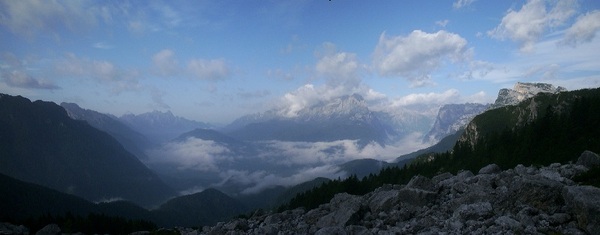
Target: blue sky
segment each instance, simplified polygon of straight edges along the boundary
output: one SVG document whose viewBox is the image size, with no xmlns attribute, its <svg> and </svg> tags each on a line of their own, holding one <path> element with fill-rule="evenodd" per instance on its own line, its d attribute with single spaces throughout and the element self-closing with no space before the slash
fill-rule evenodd
<svg viewBox="0 0 600 235">
<path fill-rule="evenodd" d="M 347 0 L 271 1 L 20 1 L 0 0 L 0 92 L 56 102 L 75 102 L 86 108 L 117 115 L 170 110 L 177 115 L 201 121 L 225 124 L 240 116 L 279 107 L 297 110 L 324 99 L 352 93 L 362 94 L 377 109 L 391 109 L 405 106 L 473 102 L 493 102 L 500 88 L 511 87 L 516 81 L 550 83 L 572 89 L 600 86 L 600 2 L 594 0 L 568 1 L 487 1 L 481 0 L 429 1 L 354 1 Z"/>
</svg>

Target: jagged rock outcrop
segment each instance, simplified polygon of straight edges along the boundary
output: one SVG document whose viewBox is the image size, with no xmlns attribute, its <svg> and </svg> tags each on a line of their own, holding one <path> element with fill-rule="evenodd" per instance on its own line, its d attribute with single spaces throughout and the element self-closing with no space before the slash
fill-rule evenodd
<svg viewBox="0 0 600 235">
<path fill-rule="evenodd" d="M 504 88 L 499 91 L 498 96 L 491 108 L 496 108 L 508 105 L 514 105 L 526 99 L 534 96 L 539 93 L 556 93 L 560 92 L 567 91 L 567 89 L 560 86 L 556 87 L 550 84 L 542 83 L 525 83 L 517 82 L 512 89 L 508 89 Z"/>
<path fill-rule="evenodd" d="M 438 142 L 445 137 L 454 133 L 465 127 L 475 116 L 485 111 L 490 106 L 486 104 L 467 103 L 465 104 L 448 104 L 441 107 L 440 108 L 434 123 L 428 133 L 424 137 L 422 141 L 434 143 Z"/>
<path fill-rule="evenodd" d="M 362 196 L 338 194 L 328 203 L 308 211 L 302 208 L 276 213 L 258 213 L 248 218 L 241 218 L 219 223 L 212 227 L 205 227 L 198 231 L 201 234 L 386 234 L 415 234 L 419 233 L 434 234 L 442 233 L 459 234 L 535 234 L 539 233 L 580 234 L 594 233 L 600 230 L 600 189 L 592 186 L 578 186 L 571 178 L 590 169 L 583 165 L 554 163 L 548 166 L 540 167 L 518 165 L 514 168 L 502 171 L 495 163 L 484 167 L 476 175 L 469 171 L 463 171 L 456 174 L 444 173 L 431 178 L 415 175 L 407 185 L 386 185 Z"/>
</svg>

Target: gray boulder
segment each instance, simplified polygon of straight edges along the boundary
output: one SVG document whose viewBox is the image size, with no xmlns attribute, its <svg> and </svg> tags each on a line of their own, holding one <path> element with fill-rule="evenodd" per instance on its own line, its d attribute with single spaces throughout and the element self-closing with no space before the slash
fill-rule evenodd
<svg viewBox="0 0 600 235">
<path fill-rule="evenodd" d="M 478 174 L 493 174 L 501 172 L 501 168 L 496 164 L 490 164 L 484 167 L 479 170 Z"/>
<path fill-rule="evenodd" d="M 592 234 L 600 231 L 600 189 L 592 186 L 568 186 L 563 189 L 562 193 L 565 203 L 568 208 L 576 217 L 578 227 Z"/>
<path fill-rule="evenodd" d="M 51 224 L 47 225 L 38 231 L 37 230 L 36 235 L 57 235 L 61 234 L 61 230 L 59 226 L 56 224 Z"/>
<path fill-rule="evenodd" d="M 583 152 L 578 159 L 576 164 L 585 166 L 589 168 L 600 165 L 600 156 L 597 154 L 593 152 L 587 150 Z"/>
<path fill-rule="evenodd" d="M 316 226 L 320 228 L 339 226 L 344 226 L 352 224 L 360 219 L 360 213 L 362 205 L 361 197 L 355 196 L 346 193 L 342 193 L 334 196 L 329 205 L 332 207 L 332 212 L 324 216 L 317 221 Z"/>
<path fill-rule="evenodd" d="M 327 227 L 319 229 L 315 234 L 316 235 L 344 235 L 348 234 L 343 227 L 337 226 L 333 226 L 335 227 Z"/>
<path fill-rule="evenodd" d="M 382 191 L 375 193 L 369 199 L 369 209 L 374 213 L 380 211 L 384 211 L 390 209 L 395 205 L 396 205 L 399 199 L 398 197 L 399 195 L 399 191 L 397 190 L 391 190 L 387 191 Z"/>
<path fill-rule="evenodd" d="M 453 213 L 453 217 L 463 220 L 463 221 L 485 219 L 491 216 L 493 212 L 491 202 L 479 202 L 477 203 L 462 205 Z"/>
</svg>

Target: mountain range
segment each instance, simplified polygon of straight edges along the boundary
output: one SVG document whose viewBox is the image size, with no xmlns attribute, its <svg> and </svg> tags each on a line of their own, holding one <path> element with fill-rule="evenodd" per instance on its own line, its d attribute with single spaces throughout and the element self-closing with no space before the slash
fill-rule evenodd
<svg viewBox="0 0 600 235">
<path fill-rule="evenodd" d="M 442 106 L 439 110 L 437 116 L 433 125 L 429 131 L 424 137 L 424 141 L 432 143 L 437 143 L 443 138 L 456 132 L 463 128 L 477 115 L 485 111 L 489 107 L 488 105 L 472 103 L 467 103 L 465 104 L 450 104 Z"/>
<path fill-rule="evenodd" d="M 213 126 L 207 123 L 190 120 L 185 118 L 173 115 L 170 111 L 163 112 L 157 111 L 145 113 L 136 115 L 134 114 L 126 114 L 120 117 L 119 120 L 129 126 L 136 131 L 143 134 L 151 140 L 158 143 L 166 142 L 178 136 L 183 133 L 199 128 L 212 128 Z"/>
<path fill-rule="evenodd" d="M 374 142 L 385 145 L 390 130 L 385 127 L 376 114 L 369 109 L 362 96 L 355 94 L 354 95 L 337 97 L 327 102 L 320 102 L 312 106 L 304 108 L 292 115 L 284 113 L 280 110 L 271 110 L 261 114 L 248 115 L 236 120 L 223 129 L 228 134 L 242 140 L 254 141 L 271 140 L 313 142 L 343 140 L 359 140 L 362 145 Z"/>
<path fill-rule="evenodd" d="M 32 101 L 19 96 L 0 95 L 0 173 L 15 179 L 37 184 L 92 201 L 125 199 L 154 210 L 147 212 L 151 219 L 170 226 L 188 215 L 186 225 L 217 222 L 204 212 L 235 205 L 215 218 L 226 218 L 249 209 L 275 205 L 264 202 L 302 191 L 291 186 L 320 176 L 309 171 L 329 166 L 334 177 L 369 177 L 388 167 L 409 165 L 413 158 L 419 159 L 413 164 L 422 164 L 433 160 L 436 154 L 455 149 L 455 142 L 475 145 L 483 136 L 512 127 L 524 125 L 554 112 L 563 112 L 572 106 L 551 105 L 552 95 L 566 90 L 549 84 L 517 83 L 514 90 L 502 89 L 494 105 L 468 104 L 453 104 L 440 107 L 436 118 L 417 112 L 398 110 L 391 112 L 373 111 L 362 97 L 356 94 L 338 97 L 289 113 L 276 109 L 243 117 L 222 128 L 178 117 L 169 112 L 154 112 L 137 115 L 130 114 L 119 117 L 84 109 L 75 104 L 63 103 L 59 106 L 50 102 Z M 339 157 L 355 151 L 360 151 L 368 145 L 385 147 L 413 132 L 427 133 L 423 140 L 429 142 L 439 141 L 436 145 L 399 157 L 395 164 L 373 159 L 360 159 L 349 161 Z M 560 102 L 568 103 L 573 101 L 560 96 Z M 324 181 L 320 180 L 308 185 L 316 186 Z"/>
<path fill-rule="evenodd" d="M 120 121 L 117 117 L 110 115 L 87 109 L 83 109 L 74 103 L 66 103 L 64 102 L 59 105 L 66 110 L 70 118 L 77 120 L 82 120 L 94 127 L 109 134 L 117 140 L 126 150 L 135 155 L 140 159 L 147 159 L 147 157 L 144 150 L 152 147 L 156 145 L 156 143 L 152 142 L 144 135 L 134 130 Z"/>
<path fill-rule="evenodd" d="M 0 173 L 25 181 L 34 183 L 79 196 L 91 201 L 108 200 L 114 198 L 123 198 L 147 206 L 155 205 L 173 194 L 172 189 L 168 186 L 132 154 L 110 135 L 93 127 L 86 122 L 72 119 L 62 107 L 50 102 L 38 101 L 33 102 L 23 97 L 0 94 L 0 157 Z"/>
</svg>

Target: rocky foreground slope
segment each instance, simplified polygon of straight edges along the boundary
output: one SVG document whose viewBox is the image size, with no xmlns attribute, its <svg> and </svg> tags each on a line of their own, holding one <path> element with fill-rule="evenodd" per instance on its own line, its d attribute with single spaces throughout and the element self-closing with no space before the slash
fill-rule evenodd
<svg viewBox="0 0 600 235">
<path fill-rule="evenodd" d="M 600 163 L 600 156 L 587 150 L 581 156 L 577 164 L 553 164 L 543 167 L 526 166 L 520 165 L 512 169 L 502 171 L 495 163 L 484 167 L 476 174 L 469 171 L 462 171 L 455 175 L 448 173 L 440 174 L 430 179 L 422 176 L 416 176 L 406 185 L 387 185 L 363 196 L 344 194 L 338 194 L 328 203 L 309 211 L 300 208 L 279 213 L 257 213 L 248 218 L 240 218 L 196 231 L 186 230 L 190 232 L 204 234 L 413 234 L 421 233 L 428 234 L 448 233 L 453 234 L 546 234 L 550 233 L 569 234 L 592 234 L 600 231 L 600 188 L 578 185 L 570 179 L 580 173 L 588 171 L 589 167 Z"/>
<path fill-rule="evenodd" d="M 600 165 L 600 156 L 587 150 L 579 158 L 576 164 L 563 164 L 555 163 L 548 166 L 540 167 L 519 165 L 514 168 L 502 171 L 495 163 L 484 167 L 475 174 L 469 171 L 463 171 L 456 174 L 443 173 L 431 178 L 416 175 L 405 185 L 387 185 L 363 196 L 352 195 L 344 193 L 338 194 L 328 203 L 309 211 L 301 208 L 277 213 L 257 212 L 248 218 L 239 218 L 210 227 L 206 226 L 198 230 L 187 228 L 177 228 L 175 232 L 182 234 L 596 234 L 600 229 L 600 188 L 578 185 L 571 179 L 576 175 L 586 172 L 592 167 Z M 28 234 L 29 229 L 0 222 L 0 234 Z M 60 234 L 60 229 L 55 225 L 49 225 L 39 234 Z M 151 234 L 148 232 L 140 231 L 133 234 Z"/>
</svg>

